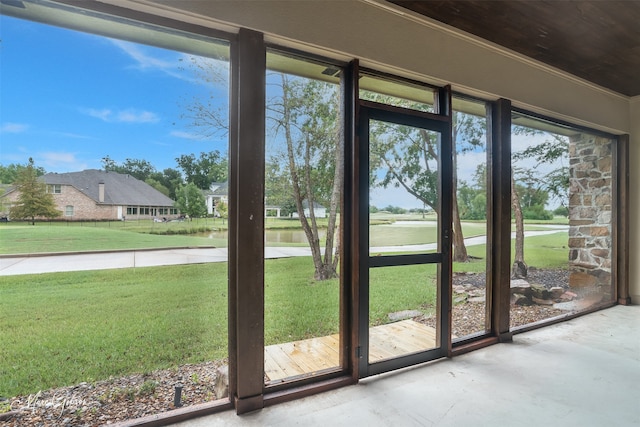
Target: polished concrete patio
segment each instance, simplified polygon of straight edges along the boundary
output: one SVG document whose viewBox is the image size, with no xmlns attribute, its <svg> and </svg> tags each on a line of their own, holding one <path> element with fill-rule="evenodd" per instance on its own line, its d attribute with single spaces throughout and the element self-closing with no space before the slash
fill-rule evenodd
<svg viewBox="0 0 640 427">
<path fill-rule="evenodd" d="M 182 427 L 231 426 L 452 426 L 625 426 L 640 425 L 640 306 L 618 306 L 527 333 L 515 335 L 513 343 L 496 345 L 457 357 L 367 379 L 356 385 L 271 407 L 241 416 L 229 411 L 177 424 Z"/>
</svg>

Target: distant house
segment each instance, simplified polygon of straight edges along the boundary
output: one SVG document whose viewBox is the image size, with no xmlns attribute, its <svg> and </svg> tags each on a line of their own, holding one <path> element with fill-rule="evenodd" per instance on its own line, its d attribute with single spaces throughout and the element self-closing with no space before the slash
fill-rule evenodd
<svg viewBox="0 0 640 427">
<path fill-rule="evenodd" d="M 316 202 L 314 202 L 313 206 L 314 214 L 316 218 L 327 218 L 327 211 L 326 207 Z M 303 200 L 302 205 L 303 205 L 304 215 L 308 218 L 310 215 L 309 203 L 308 200 Z M 297 212 L 292 213 L 292 218 L 299 218 Z"/>
<path fill-rule="evenodd" d="M 79 172 L 63 173 L 48 173 L 39 178 L 46 183 L 48 192 L 52 193 L 58 209 L 62 212 L 62 218 L 69 220 L 111 220 L 134 219 L 171 218 L 177 216 L 179 212 L 174 206 L 174 201 L 149 185 L 129 175 L 92 169 Z M 19 193 L 14 189 L 9 189 L 2 198 L 4 205 L 16 203 Z"/>
<path fill-rule="evenodd" d="M 220 216 L 220 214 L 216 211 L 216 207 L 218 203 L 222 202 L 228 205 L 228 182 L 215 182 L 211 184 L 210 189 L 203 192 L 206 200 L 207 210 L 208 215 Z"/>
</svg>

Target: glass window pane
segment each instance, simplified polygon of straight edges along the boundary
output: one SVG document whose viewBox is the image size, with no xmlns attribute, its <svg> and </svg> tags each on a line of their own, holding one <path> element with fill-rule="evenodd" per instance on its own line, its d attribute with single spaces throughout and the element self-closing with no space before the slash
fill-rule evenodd
<svg viewBox="0 0 640 427">
<path fill-rule="evenodd" d="M 454 111 L 453 119 L 454 175 L 453 227 L 454 233 L 453 245 L 452 314 L 452 338 L 454 342 L 458 339 L 485 332 L 489 330 L 486 301 L 487 297 L 486 277 L 487 267 L 487 250 L 486 246 L 488 193 L 487 156 L 488 148 L 485 103 L 454 97 L 453 102 Z"/>
<path fill-rule="evenodd" d="M 2 132 L 1 183 L 18 190 L 6 193 L 2 205 L 11 204 L 12 220 L 0 229 L 0 253 L 25 253 L 42 255 L 3 269 L 0 284 L 0 330 L 4 331 L 0 353 L 0 394 L 9 398 L 12 408 L 33 407 L 17 416 L 17 425 L 37 424 L 34 417 L 62 424 L 97 425 L 172 410 L 176 385 L 182 386 L 181 405 L 192 405 L 226 397 L 227 307 L 226 217 L 207 210 L 206 199 L 216 196 L 218 213 L 225 195 L 213 190 L 210 183 L 227 181 L 228 43 L 179 32 L 157 31 L 153 27 L 119 20 L 117 26 L 130 25 L 137 43 L 0 16 L 3 37 L 2 78 L 13 83 L 2 87 L 3 120 L 14 124 L 11 132 Z M 27 170 L 23 177 L 35 177 L 59 214 L 37 213 L 34 227 L 20 220 L 27 217 L 20 194 L 29 194 L 20 172 Z M 209 49 L 208 56 L 167 49 L 162 41 L 168 39 Z M 65 404 L 53 413 L 49 403 L 57 405 L 59 396 L 65 396 Z M 110 21 L 101 19 L 104 30 Z M 31 267 L 19 271 L 20 264 Z"/>
<path fill-rule="evenodd" d="M 265 216 L 265 380 L 268 385 L 340 370 L 340 298 L 341 280 L 339 262 L 342 255 L 340 243 L 340 212 L 344 176 L 341 86 L 337 77 L 341 71 L 330 65 L 304 60 L 271 51 L 267 53 L 267 133 L 266 137 Z M 328 69 L 335 70 L 331 75 L 321 72 Z"/>
<path fill-rule="evenodd" d="M 612 157 L 614 140 L 572 128 L 556 126 L 515 113 L 513 119 L 512 137 L 513 153 L 512 205 L 513 217 L 513 248 L 511 324 L 512 328 L 555 317 L 587 310 L 613 301 L 611 273 L 612 229 L 612 182 L 614 175 Z"/>
<path fill-rule="evenodd" d="M 439 329 L 437 271 L 438 265 L 434 264 L 373 268 L 369 269 L 369 364 L 436 348 L 440 346 Z"/>
<path fill-rule="evenodd" d="M 362 71 L 359 82 L 360 90 L 360 99 L 372 101 L 388 105 L 426 112 L 434 112 L 434 89 L 427 86 L 391 78 L 387 78 L 371 73 Z"/>
<path fill-rule="evenodd" d="M 439 175 L 438 162 L 440 139 L 439 133 L 418 128 L 375 120 L 370 120 L 370 216 L 369 250 L 372 255 L 385 255 L 395 253 L 430 253 L 437 252 L 439 191 Z"/>
</svg>

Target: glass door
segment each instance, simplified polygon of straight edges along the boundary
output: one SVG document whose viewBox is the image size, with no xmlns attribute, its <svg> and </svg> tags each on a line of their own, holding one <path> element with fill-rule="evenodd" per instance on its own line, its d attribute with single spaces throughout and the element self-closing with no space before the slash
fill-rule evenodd
<svg viewBox="0 0 640 427">
<path fill-rule="evenodd" d="M 367 214 L 361 218 L 359 234 L 359 287 L 359 346 L 357 350 L 360 376 L 364 377 L 446 356 L 449 346 L 450 280 L 451 190 L 450 122 L 448 117 L 363 101 L 360 112 L 359 131 L 360 150 L 359 155 L 360 168 L 359 179 L 361 198 L 360 211 Z"/>
</svg>

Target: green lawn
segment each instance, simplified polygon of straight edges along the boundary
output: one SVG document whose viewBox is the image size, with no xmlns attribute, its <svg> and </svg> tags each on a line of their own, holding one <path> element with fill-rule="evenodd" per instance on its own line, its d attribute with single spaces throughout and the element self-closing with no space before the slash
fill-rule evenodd
<svg viewBox="0 0 640 427">
<path fill-rule="evenodd" d="M 176 366 L 180 364 L 225 358 L 227 354 L 227 296 L 226 263 L 213 264 L 46 274 L 3 277 L 0 287 L 0 327 L 3 344 L 0 349 L 0 396 L 33 393 L 47 388 Z M 309 257 L 266 261 L 265 275 L 265 338 L 266 345 L 337 333 L 339 325 L 339 280 L 316 282 L 309 279 L 313 268 Z M 435 295 L 434 266 L 411 266 L 395 272 L 378 269 L 371 301 L 372 323 L 384 323 L 388 313 L 408 309 L 422 309 L 426 313 L 433 312 Z"/>
<path fill-rule="evenodd" d="M 226 247 L 226 239 L 211 239 L 186 235 L 157 235 L 137 232 L 132 230 L 119 228 L 106 228 L 94 226 L 81 227 L 77 226 L 49 225 L 45 223 L 34 226 L 26 225 L 0 225 L 0 254 L 34 253 L 51 252 L 73 252 L 78 251 L 134 249 L 195 246 L 209 246 Z"/>
<path fill-rule="evenodd" d="M 66 223 L 62 222 L 38 223 L 34 226 L 22 223 L 0 224 L 0 254 L 8 254 L 102 250 L 114 250 L 198 246 L 227 247 L 226 238 L 211 238 L 178 233 L 204 229 L 221 229 L 222 220 L 201 219 L 191 222 L 187 221 L 180 223 L 155 223 L 151 221 Z M 423 244 L 435 242 L 437 234 L 436 222 L 430 221 L 416 221 L 411 226 L 392 224 L 376 225 L 371 227 L 370 246 Z M 267 218 L 268 230 L 295 230 L 292 225 L 299 224 L 296 220 L 288 220 Z M 464 222 L 463 229 L 466 238 L 486 234 L 486 227 L 484 223 Z M 306 246 L 305 242 L 296 244 L 283 242 L 269 244 L 269 246 Z M 534 224 L 525 226 L 527 230 L 540 230 L 547 229 Z M 160 234 L 166 232 L 175 233 L 170 235 Z"/>
<path fill-rule="evenodd" d="M 392 224 L 384 225 L 377 225 L 370 227 L 370 246 L 386 246 L 409 245 L 433 243 L 437 241 L 437 234 L 438 230 L 436 222 L 427 221 L 421 222 L 416 221 L 415 223 L 409 226 Z M 463 235 L 467 238 L 486 234 L 486 225 L 483 223 L 463 223 Z"/>
<path fill-rule="evenodd" d="M 10 396 L 21 393 L 33 393 L 42 389 L 101 379 L 133 372 L 142 372 L 174 366 L 178 364 L 226 357 L 227 339 L 227 282 L 226 263 L 213 264 L 46 274 L 3 277 L 0 283 L 0 329 L 3 335 L 0 350 L 0 396 Z"/>
<path fill-rule="evenodd" d="M 34 393 L 42 389 L 177 366 L 181 364 L 226 358 L 227 352 L 227 263 L 13 276 L 4 276 L 0 282 L 0 396 Z M 267 260 L 265 268 L 265 337 L 267 345 L 336 333 L 339 325 L 339 280 L 315 282 L 311 279 L 313 269 L 310 257 Z M 389 313 L 409 309 L 429 314 L 435 310 L 435 265 L 371 269 L 370 324 L 386 323 Z M 528 264 L 540 268 L 566 268 L 568 259 L 567 232 L 526 238 L 525 257 Z M 481 245 L 469 247 L 469 254 L 479 258 L 469 263 L 454 264 L 455 271 L 484 271 L 486 248 Z M 184 236 L 154 236 L 129 233 L 140 238 L 176 238 Z"/>
</svg>

